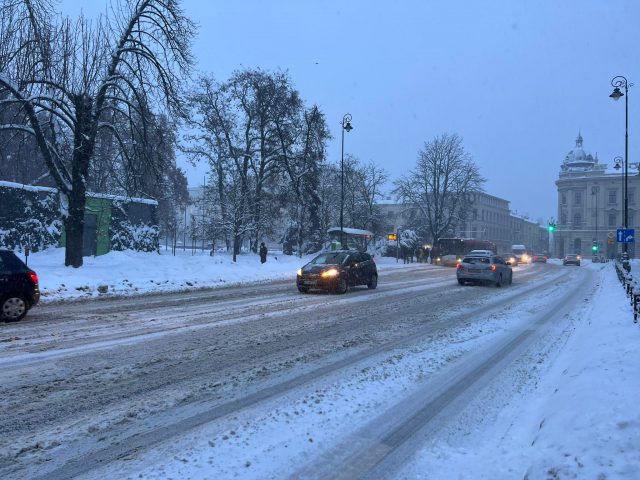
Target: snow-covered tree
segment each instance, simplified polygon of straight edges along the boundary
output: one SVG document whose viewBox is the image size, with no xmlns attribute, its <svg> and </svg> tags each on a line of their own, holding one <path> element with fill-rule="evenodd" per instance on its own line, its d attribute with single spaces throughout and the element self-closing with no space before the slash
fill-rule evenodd
<svg viewBox="0 0 640 480">
<path fill-rule="evenodd" d="M 95 157 L 96 140 L 101 132 L 108 132 L 114 139 L 120 154 L 129 162 L 136 163 L 137 141 L 147 142 L 146 129 L 149 105 L 163 105 L 176 116 L 184 113 L 179 94 L 182 82 L 193 64 L 190 47 L 195 30 L 194 25 L 183 13 L 178 0 L 118 0 L 106 13 L 93 22 L 81 17 L 75 21 L 58 15 L 51 0 L 3 0 L 0 13 L 0 108 L 18 106 L 17 123 L 2 123 L 0 129 L 24 132 L 34 137 L 43 160 L 63 198 L 66 241 L 65 265 L 82 266 L 83 227 L 88 175 Z M 114 117 L 130 120 L 113 122 Z"/>
</svg>

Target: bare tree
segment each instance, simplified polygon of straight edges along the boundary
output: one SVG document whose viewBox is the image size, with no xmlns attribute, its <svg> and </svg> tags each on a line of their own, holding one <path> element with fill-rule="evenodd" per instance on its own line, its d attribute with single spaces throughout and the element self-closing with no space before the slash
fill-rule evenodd
<svg viewBox="0 0 640 480">
<path fill-rule="evenodd" d="M 484 181 L 471 157 L 464 149 L 461 138 L 456 134 L 452 135 L 444 134 L 426 143 L 420 152 L 415 168 L 407 175 L 395 182 L 394 194 L 406 205 L 412 209 L 420 226 L 434 241 L 442 236 L 448 234 L 459 224 L 463 222 L 469 208 L 471 194 L 480 191 Z"/>
<path fill-rule="evenodd" d="M 184 16 L 178 0 L 122 0 L 94 22 L 81 17 L 75 22 L 56 13 L 50 0 L 5 0 L 1 6 L 0 70 L 0 108 L 17 105 L 26 121 L 0 125 L 0 129 L 26 132 L 34 137 L 47 168 L 61 194 L 66 235 L 65 265 L 82 266 L 83 229 L 88 175 L 95 153 L 96 140 L 101 132 L 108 132 L 115 138 L 118 149 L 127 161 L 135 163 L 135 146 L 130 139 L 134 137 L 143 142 L 147 141 L 146 129 L 149 105 L 165 105 L 169 112 L 179 115 L 183 113 L 179 95 L 182 77 L 188 74 L 193 63 L 189 48 L 195 31 L 193 23 Z M 112 122 L 115 116 L 131 120 L 127 122 Z"/>
<path fill-rule="evenodd" d="M 273 233 L 274 221 L 281 207 L 289 211 L 292 223 L 296 225 L 296 243 L 302 244 L 304 237 L 319 229 L 318 208 L 319 201 L 315 187 L 319 165 L 324 159 L 324 148 L 328 135 L 323 115 L 316 107 L 306 110 L 298 92 L 294 89 L 288 76 L 282 72 L 270 73 L 259 70 L 247 70 L 234 73 L 227 82 L 219 83 L 209 77 L 202 77 L 189 97 L 193 114 L 188 123 L 194 131 L 186 136 L 183 150 L 195 161 L 203 159 L 209 162 L 216 187 L 221 219 L 234 218 L 222 222 L 220 229 L 233 238 L 234 252 L 236 256 L 242 240 L 237 234 L 249 235 L 251 249 L 255 251 L 262 235 Z M 307 229 L 307 220 L 312 226 Z"/>
</svg>

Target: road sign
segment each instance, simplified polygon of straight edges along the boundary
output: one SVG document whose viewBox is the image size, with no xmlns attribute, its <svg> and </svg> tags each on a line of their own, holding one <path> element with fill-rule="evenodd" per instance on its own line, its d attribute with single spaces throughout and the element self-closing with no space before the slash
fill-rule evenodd
<svg viewBox="0 0 640 480">
<path fill-rule="evenodd" d="M 607 241 L 609 245 L 613 245 L 614 243 L 614 238 L 612 237 L 613 238 L 608 238 Z"/>
<path fill-rule="evenodd" d="M 393 233 L 389 233 L 387 236 L 388 240 L 391 241 L 396 241 L 397 239 L 397 234 Z"/>
<path fill-rule="evenodd" d="M 609 231 L 607 235 L 609 239 L 614 239 L 615 237 L 615 236 L 614 232 Z"/>
<path fill-rule="evenodd" d="M 635 233 L 634 229 L 617 229 L 616 234 L 618 243 L 634 243 L 634 237 Z"/>
</svg>

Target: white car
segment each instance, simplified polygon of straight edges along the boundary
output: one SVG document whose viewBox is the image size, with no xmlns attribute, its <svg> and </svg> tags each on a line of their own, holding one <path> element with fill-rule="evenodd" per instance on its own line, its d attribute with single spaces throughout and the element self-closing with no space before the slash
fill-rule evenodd
<svg viewBox="0 0 640 480">
<path fill-rule="evenodd" d="M 493 254 L 495 253 L 490 250 L 472 250 L 466 255 L 471 256 L 488 256 L 495 255 Z"/>
</svg>

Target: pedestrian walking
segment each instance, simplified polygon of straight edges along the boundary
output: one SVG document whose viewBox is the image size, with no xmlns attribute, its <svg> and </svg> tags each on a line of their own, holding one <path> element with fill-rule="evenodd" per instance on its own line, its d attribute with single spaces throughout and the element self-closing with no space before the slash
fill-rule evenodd
<svg viewBox="0 0 640 480">
<path fill-rule="evenodd" d="M 267 247 L 266 247 L 264 242 L 263 241 L 260 245 L 259 252 L 261 263 L 265 263 L 267 259 Z"/>
</svg>

